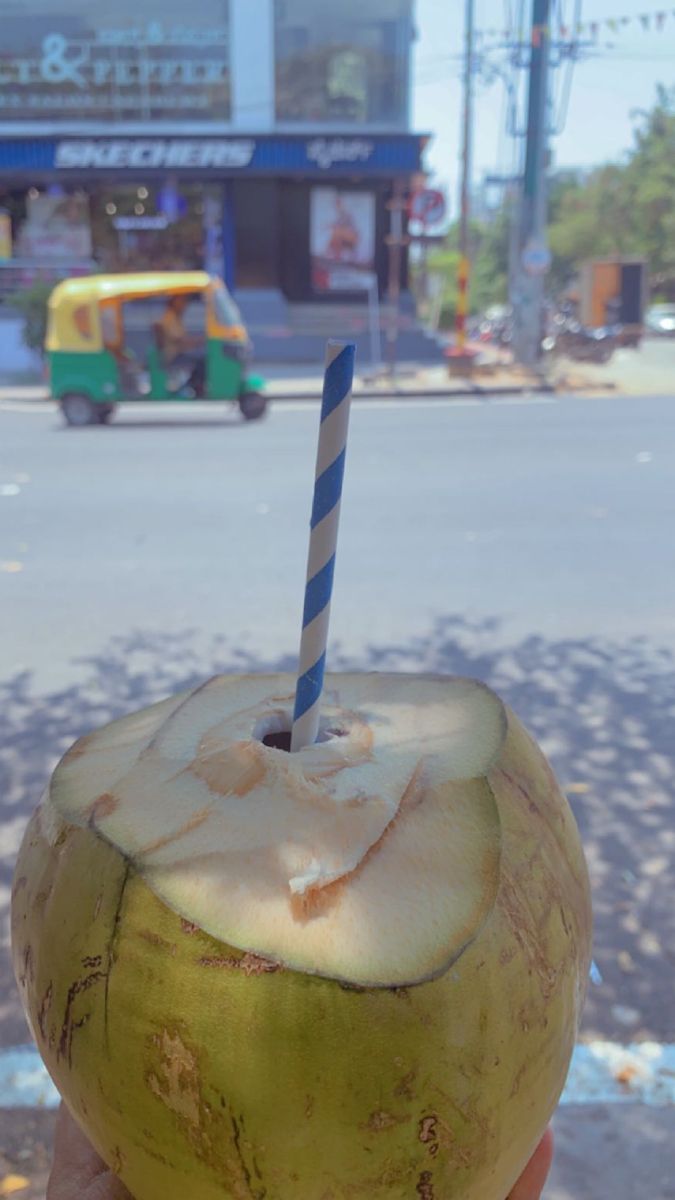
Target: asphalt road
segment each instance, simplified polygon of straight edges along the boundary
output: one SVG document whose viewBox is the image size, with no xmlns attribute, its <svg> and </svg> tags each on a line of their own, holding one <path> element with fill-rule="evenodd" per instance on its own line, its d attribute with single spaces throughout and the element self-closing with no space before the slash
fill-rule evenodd
<svg viewBox="0 0 675 1200">
<path fill-rule="evenodd" d="M 584 1034 L 618 1041 L 675 1039 L 672 997 L 675 972 L 675 828 L 673 796 L 675 688 L 675 553 L 675 398 L 534 398 L 530 401 L 360 402 L 353 415 L 333 612 L 331 666 L 456 671 L 483 677 L 513 704 L 546 747 L 580 821 L 595 888 L 596 960 L 604 982 L 590 988 Z M 219 669 L 252 670 L 279 663 L 293 670 L 299 630 L 318 411 L 314 404 L 279 405 L 264 424 L 246 426 L 230 416 L 193 410 L 122 413 L 109 429 L 64 430 L 58 416 L 39 405 L 0 406 L 0 913 L 6 917 L 12 862 L 25 821 L 58 754 L 83 730 Z M 0 1046 L 26 1039 L 4 954 L 0 964 Z"/>
</svg>

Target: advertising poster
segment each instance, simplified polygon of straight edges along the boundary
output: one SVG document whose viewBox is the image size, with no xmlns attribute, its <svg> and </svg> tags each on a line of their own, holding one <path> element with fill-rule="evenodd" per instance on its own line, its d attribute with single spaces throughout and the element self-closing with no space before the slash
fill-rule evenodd
<svg viewBox="0 0 675 1200">
<path fill-rule="evenodd" d="M 311 193 L 310 241 L 312 284 L 316 291 L 356 290 L 366 286 L 374 267 L 375 243 L 375 197 L 373 193 L 361 191 L 347 191 L 331 187 L 315 187 Z"/>
<path fill-rule="evenodd" d="M 53 259 L 58 258 L 75 260 L 92 258 L 92 239 L 88 199 L 83 193 L 56 195 L 42 194 L 29 199 L 26 219 L 19 236 L 17 250 L 18 256 L 30 259 Z"/>
<path fill-rule="evenodd" d="M 12 259 L 12 227 L 10 215 L 4 210 L 0 208 L 0 262 Z"/>
</svg>

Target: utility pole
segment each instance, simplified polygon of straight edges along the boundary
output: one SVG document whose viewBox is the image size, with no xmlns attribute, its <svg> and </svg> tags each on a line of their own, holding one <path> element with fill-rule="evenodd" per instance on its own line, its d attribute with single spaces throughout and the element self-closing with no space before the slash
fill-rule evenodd
<svg viewBox="0 0 675 1200">
<path fill-rule="evenodd" d="M 547 245 L 547 196 L 546 191 L 550 38 L 550 18 L 551 0 L 533 0 L 531 45 L 525 163 L 522 188 L 515 274 L 512 302 L 514 314 L 514 350 L 517 359 L 526 366 L 536 366 L 541 354 L 545 292 L 544 281 L 551 260 Z"/>
<path fill-rule="evenodd" d="M 466 354 L 466 320 L 468 313 L 470 270 L 469 242 L 470 238 L 471 168 L 473 113 L 474 9 L 474 0 L 466 0 L 465 19 L 465 58 L 460 199 L 460 218 L 459 259 L 457 275 L 458 288 L 456 314 L 456 355 Z"/>
<path fill-rule="evenodd" d="M 409 239 L 403 232 L 404 225 L 403 216 L 407 203 L 404 194 L 404 183 L 399 177 L 394 180 L 393 196 L 387 207 L 390 212 L 390 232 L 385 239 L 387 244 L 389 257 L 388 304 L 389 310 L 388 315 L 386 340 L 388 373 L 393 378 L 396 371 L 397 347 L 399 328 L 402 255 L 403 247 L 409 243 Z"/>
</svg>

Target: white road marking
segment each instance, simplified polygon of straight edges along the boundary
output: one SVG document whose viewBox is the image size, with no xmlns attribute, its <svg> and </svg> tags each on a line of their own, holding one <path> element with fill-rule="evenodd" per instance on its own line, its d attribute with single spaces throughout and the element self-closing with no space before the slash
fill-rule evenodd
<svg viewBox="0 0 675 1200">
<path fill-rule="evenodd" d="M 650 1106 L 663 1107 L 675 1105 L 675 1044 L 648 1042 L 623 1045 L 611 1042 L 595 1041 L 576 1046 L 566 1085 L 560 1103 L 566 1105 L 615 1104 L 640 1103 Z M 0 1050 L 0 1108 L 35 1107 L 55 1108 L 59 1102 L 59 1095 L 51 1081 L 36 1049 L 32 1045 Z"/>
</svg>

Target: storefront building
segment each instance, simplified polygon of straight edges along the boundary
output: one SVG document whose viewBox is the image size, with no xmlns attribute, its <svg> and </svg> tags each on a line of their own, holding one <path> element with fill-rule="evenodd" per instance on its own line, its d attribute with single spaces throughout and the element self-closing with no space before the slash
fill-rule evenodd
<svg viewBox="0 0 675 1200">
<path fill-rule="evenodd" d="M 422 139 L 408 131 L 413 0 L 340 0 L 340 5 L 318 5 L 315 0 L 203 0 L 192 8 L 177 0 L 119 0 L 104 11 L 82 0 L 13 0 L 4 6 L 0 56 L 0 281 L 84 271 L 203 267 L 222 275 L 237 293 L 276 293 L 290 302 L 359 294 L 361 275 L 376 272 L 382 294 L 387 290 L 390 200 L 419 169 Z"/>
</svg>

